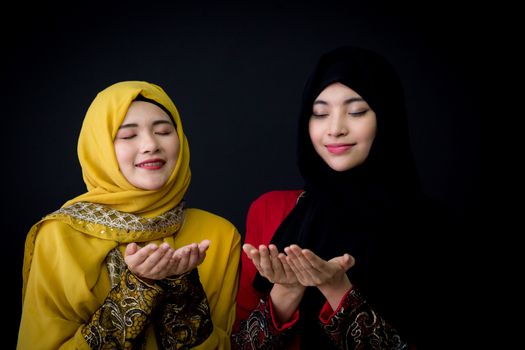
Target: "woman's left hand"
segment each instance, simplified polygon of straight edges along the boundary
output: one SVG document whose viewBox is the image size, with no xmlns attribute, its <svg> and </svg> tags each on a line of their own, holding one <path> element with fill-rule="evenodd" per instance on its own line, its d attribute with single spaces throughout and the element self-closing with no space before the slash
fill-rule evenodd
<svg viewBox="0 0 525 350">
<path fill-rule="evenodd" d="M 194 243 L 180 248 L 175 251 L 171 260 L 170 261 L 168 276 L 179 275 L 190 271 L 195 268 L 203 262 L 206 256 L 206 252 L 210 245 L 210 240 L 204 240 L 198 244 Z"/>
<path fill-rule="evenodd" d="M 317 287 L 329 302 L 335 311 L 341 299 L 352 287 L 352 285 L 345 272 L 355 264 L 355 260 L 351 255 L 347 254 L 333 258 L 327 261 L 321 258 L 308 249 L 302 249 L 297 245 L 292 245 L 284 249 L 287 255 L 286 259 L 301 284 L 305 286 L 313 286 Z"/>
</svg>

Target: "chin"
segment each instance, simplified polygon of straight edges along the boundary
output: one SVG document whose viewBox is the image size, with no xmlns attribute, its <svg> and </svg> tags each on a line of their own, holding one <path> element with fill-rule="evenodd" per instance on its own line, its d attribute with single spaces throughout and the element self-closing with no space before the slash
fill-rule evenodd
<svg viewBox="0 0 525 350">
<path fill-rule="evenodd" d="M 331 167 L 331 169 L 337 172 L 343 172 L 351 169 L 353 167 Z"/>
<path fill-rule="evenodd" d="M 333 170 L 337 172 L 342 172 L 347 171 L 355 167 L 357 165 L 352 163 L 353 164 L 328 164 L 329 167 Z"/>
</svg>

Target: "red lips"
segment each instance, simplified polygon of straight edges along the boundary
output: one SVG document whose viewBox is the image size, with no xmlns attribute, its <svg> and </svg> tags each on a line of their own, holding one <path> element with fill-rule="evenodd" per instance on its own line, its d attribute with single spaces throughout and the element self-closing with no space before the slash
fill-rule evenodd
<svg viewBox="0 0 525 350">
<path fill-rule="evenodd" d="M 167 162 L 162 159 L 149 159 L 134 165 L 137 167 L 145 169 L 152 170 L 160 169 L 160 168 Z"/>
<path fill-rule="evenodd" d="M 346 143 L 344 144 L 329 144 L 325 145 L 325 146 L 330 153 L 335 154 L 341 154 L 346 152 L 350 150 L 356 144 L 352 144 Z"/>
</svg>

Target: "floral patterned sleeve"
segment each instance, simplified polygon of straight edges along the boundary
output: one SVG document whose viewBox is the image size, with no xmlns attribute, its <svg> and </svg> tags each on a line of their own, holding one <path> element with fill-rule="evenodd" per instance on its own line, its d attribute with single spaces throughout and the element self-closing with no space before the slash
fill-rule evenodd
<svg viewBox="0 0 525 350">
<path fill-rule="evenodd" d="M 247 319 L 241 321 L 239 329 L 232 334 L 232 349 L 239 350 L 250 350 L 254 349 L 271 350 L 284 349 L 289 336 L 295 325 L 298 319 L 298 310 L 294 313 L 290 321 L 280 326 L 278 326 L 273 316 L 272 305 L 269 297 L 261 298 L 257 307 L 251 313 Z"/>
<path fill-rule="evenodd" d="M 152 284 L 146 283 L 132 273 L 126 266 L 120 253 L 115 248 L 108 256 L 107 261 L 112 287 L 104 303 L 92 316 L 89 323 L 82 328 L 81 332 L 83 337 L 91 349 L 113 348 L 117 349 L 129 349 L 140 348 L 145 344 L 144 332 L 148 325 L 153 322 L 157 337 L 163 348 L 176 349 L 187 349 L 198 345 L 208 338 L 213 330 L 213 326 L 206 294 L 200 281 L 197 268 L 185 274 L 171 278 L 167 278 Z"/>
<path fill-rule="evenodd" d="M 144 329 L 150 322 L 152 310 L 157 303 L 162 292 L 161 288 L 157 286 L 151 286 L 143 282 L 134 275 L 127 269 L 125 268 L 118 284 L 112 288 L 104 303 L 92 316 L 89 323 L 82 328 L 82 334 L 91 349 L 99 349 L 111 347 L 121 349 L 132 349 L 135 344 L 143 341 Z"/>
<path fill-rule="evenodd" d="M 213 326 L 207 297 L 199 278 L 198 270 L 195 268 L 190 273 L 172 278 L 168 278 L 158 282 L 164 289 L 166 293 L 161 311 L 154 316 L 155 328 L 163 348 L 168 349 L 188 349 L 196 346 L 200 344 L 209 337 L 213 330 Z"/>
<path fill-rule="evenodd" d="M 320 314 L 320 323 L 322 328 L 338 348 L 343 349 L 386 349 L 401 350 L 408 349 L 407 343 L 403 340 L 395 329 L 373 310 L 360 293 L 354 288 L 346 294 L 338 308 L 334 313 L 327 303 Z"/>
</svg>

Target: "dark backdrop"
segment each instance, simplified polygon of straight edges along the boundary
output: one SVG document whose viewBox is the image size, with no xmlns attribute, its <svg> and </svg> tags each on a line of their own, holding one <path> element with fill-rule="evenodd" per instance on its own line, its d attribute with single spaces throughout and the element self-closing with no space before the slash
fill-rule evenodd
<svg viewBox="0 0 525 350">
<path fill-rule="evenodd" d="M 179 109 L 190 144 L 193 178 L 187 198 L 188 205 L 205 209 L 228 218 L 243 234 L 246 211 L 251 201 L 265 191 L 300 187 L 302 183 L 295 165 L 295 129 L 302 87 L 307 75 L 320 54 L 339 45 L 354 44 L 377 50 L 388 57 L 399 73 L 405 88 L 413 149 L 425 191 L 432 197 L 446 204 L 467 220 L 479 208 L 480 158 L 480 122 L 477 96 L 480 83 L 477 78 L 477 49 L 481 34 L 469 9 L 457 10 L 451 2 L 411 4 L 399 2 L 324 1 L 282 1 L 181 4 L 85 2 L 69 5 L 23 5 L 3 14 L 2 35 L 2 140 L 4 155 L 3 171 L 7 210 L 4 252 L 6 271 L 3 276 L 8 303 L 8 341 L 16 342 L 20 311 L 21 271 L 25 235 L 33 223 L 45 214 L 57 209 L 68 199 L 85 191 L 76 154 L 76 141 L 84 114 L 96 93 L 109 85 L 121 80 L 145 80 L 162 86 L 172 98 Z M 472 232 L 466 229 L 460 237 L 444 236 L 442 245 L 453 254 L 470 240 Z M 457 264 L 457 270 L 468 269 L 466 265 Z"/>
</svg>

